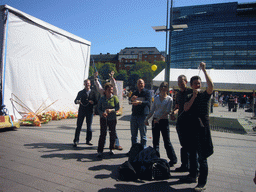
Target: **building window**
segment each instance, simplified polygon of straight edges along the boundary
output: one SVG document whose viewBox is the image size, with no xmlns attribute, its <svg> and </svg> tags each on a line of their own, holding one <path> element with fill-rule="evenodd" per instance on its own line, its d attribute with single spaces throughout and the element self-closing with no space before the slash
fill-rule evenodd
<svg viewBox="0 0 256 192">
<path fill-rule="evenodd" d="M 227 55 L 235 55 L 235 51 L 224 51 L 224 54 Z"/>
<path fill-rule="evenodd" d="M 248 53 L 248 55 L 254 55 L 255 56 L 256 55 L 256 51 L 254 50 L 249 50 Z"/>
<path fill-rule="evenodd" d="M 237 55 L 247 55 L 247 51 L 236 51 Z"/>
<path fill-rule="evenodd" d="M 223 55 L 223 51 L 213 51 L 213 55 Z"/>
</svg>

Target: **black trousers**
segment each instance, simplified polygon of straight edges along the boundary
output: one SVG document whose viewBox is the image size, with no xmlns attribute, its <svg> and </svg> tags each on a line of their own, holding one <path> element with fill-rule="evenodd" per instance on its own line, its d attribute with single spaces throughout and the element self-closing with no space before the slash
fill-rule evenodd
<svg viewBox="0 0 256 192">
<path fill-rule="evenodd" d="M 92 131 L 91 127 L 93 118 L 93 113 L 91 113 L 83 111 L 79 111 L 77 121 L 77 125 L 76 129 L 75 134 L 74 142 L 79 142 L 79 139 L 81 130 L 85 117 L 86 117 L 87 130 L 86 133 L 86 142 L 87 142 L 91 141 L 92 137 Z"/>
<path fill-rule="evenodd" d="M 159 153 L 159 147 L 160 131 L 162 134 L 163 139 L 164 143 L 164 146 L 166 150 L 167 155 L 170 160 L 173 164 L 176 164 L 177 162 L 177 158 L 174 149 L 170 140 L 170 136 L 169 125 L 168 119 L 161 119 L 158 123 L 154 123 L 154 119 L 153 118 L 152 125 L 153 145 L 153 148 L 157 150 Z"/>
</svg>

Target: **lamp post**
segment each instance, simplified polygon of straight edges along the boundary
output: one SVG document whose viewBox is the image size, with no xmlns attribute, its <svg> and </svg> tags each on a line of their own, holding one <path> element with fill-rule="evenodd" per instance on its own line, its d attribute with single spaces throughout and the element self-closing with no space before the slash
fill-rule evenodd
<svg viewBox="0 0 256 192">
<path fill-rule="evenodd" d="M 168 52 L 166 64 L 165 75 L 165 80 L 169 85 L 170 77 L 170 72 L 171 54 L 171 41 L 172 31 L 181 31 L 185 28 L 188 28 L 187 24 L 183 24 L 175 25 L 172 24 L 173 18 L 173 0 L 171 0 L 170 17 L 169 24 L 168 26 L 168 20 L 169 0 L 167 0 L 167 22 L 166 26 L 157 26 L 151 27 L 157 32 L 165 31 L 166 33 L 166 49 L 167 49 L 167 44 L 168 32 L 169 34 L 169 39 Z M 166 50 L 166 54 L 167 54 L 167 50 Z M 169 26 L 169 29 L 168 27 Z"/>
</svg>

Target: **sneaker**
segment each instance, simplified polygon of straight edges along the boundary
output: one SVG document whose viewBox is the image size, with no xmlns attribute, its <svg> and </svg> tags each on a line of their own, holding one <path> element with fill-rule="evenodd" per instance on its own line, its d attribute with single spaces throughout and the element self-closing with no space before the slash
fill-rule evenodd
<svg viewBox="0 0 256 192">
<path fill-rule="evenodd" d="M 189 171 L 187 167 L 183 166 L 177 168 L 176 167 L 175 172 L 188 172 Z"/>
<path fill-rule="evenodd" d="M 111 149 L 109 153 L 110 155 L 114 155 L 114 153 Z"/>
<path fill-rule="evenodd" d="M 86 142 L 87 145 L 92 145 L 90 146 L 94 145 L 89 141 Z"/>
<path fill-rule="evenodd" d="M 199 184 L 193 189 L 197 192 L 200 192 L 206 190 L 206 188 L 204 184 Z"/>
<path fill-rule="evenodd" d="M 99 152 L 98 151 L 97 158 L 102 158 L 102 154 L 103 153 Z"/>
<path fill-rule="evenodd" d="M 78 142 L 74 142 L 73 145 L 73 147 L 77 147 Z"/>
<path fill-rule="evenodd" d="M 197 177 L 194 177 L 190 175 L 188 175 L 185 177 L 180 179 L 179 181 L 183 183 L 196 183 L 197 181 Z"/>
</svg>

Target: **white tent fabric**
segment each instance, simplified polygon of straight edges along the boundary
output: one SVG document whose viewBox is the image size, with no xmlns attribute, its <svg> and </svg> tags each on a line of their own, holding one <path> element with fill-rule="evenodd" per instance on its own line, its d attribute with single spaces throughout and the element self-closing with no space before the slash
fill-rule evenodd
<svg viewBox="0 0 256 192">
<path fill-rule="evenodd" d="M 65 111 L 76 111 L 78 106 L 73 103 L 78 91 L 83 88 L 83 80 L 88 78 L 90 54 L 90 42 L 74 35 L 13 8 L 9 6 L 1 6 L 0 29 L 5 32 L 0 42 L 3 58 L 1 61 L 2 88 L 3 102 L 11 115 L 13 112 L 13 106 L 10 99 L 14 93 L 24 104 L 34 112 L 36 112 L 40 106 L 50 106 L 48 110 Z M 8 15 L 6 18 L 4 14 L 8 9 Z"/>
<path fill-rule="evenodd" d="M 209 75 L 211 78 L 214 84 L 214 90 L 225 91 L 252 91 L 256 89 L 256 70 L 228 70 L 208 69 L 210 70 L 206 70 Z M 178 88 L 177 82 L 178 76 L 184 74 L 187 78 L 188 82 L 188 86 L 190 86 L 189 82 L 191 77 L 197 75 L 201 76 L 202 82 L 202 87 L 206 87 L 206 80 L 203 72 L 198 69 L 183 69 L 171 68 L 170 71 L 170 79 L 169 86 L 173 88 Z M 158 86 L 160 86 L 161 82 L 163 82 L 165 78 L 165 70 L 164 68 L 153 80 L 153 85 Z"/>
</svg>

